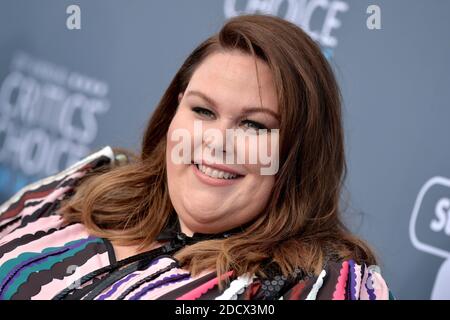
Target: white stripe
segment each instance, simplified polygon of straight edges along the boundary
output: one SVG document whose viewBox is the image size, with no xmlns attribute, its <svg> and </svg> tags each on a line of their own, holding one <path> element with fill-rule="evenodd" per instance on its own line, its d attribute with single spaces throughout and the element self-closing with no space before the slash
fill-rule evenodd
<svg viewBox="0 0 450 320">
<path fill-rule="evenodd" d="M 323 278 L 325 277 L 326 273 L 325 269 L 324 271 L 323 269 L 319 276 L 312 288 L 306 299 L 307 300 L 315 300 L 318 292 L 321 287 L 322 287 L 323 283 Z"/>
<path fill-rule="evenodd" d="M 237 299 L 237 295 L 243 293 L 246 287 L 253 282 L 253 280 L 256 276 L 254 275 L 250 276 L 247 274 L 240 276 L 236 279 L 231 282 L 229 287 L 223 292 L 223 294 L 215 298 L 215 300 L 235 300 Z"/>
</svg>

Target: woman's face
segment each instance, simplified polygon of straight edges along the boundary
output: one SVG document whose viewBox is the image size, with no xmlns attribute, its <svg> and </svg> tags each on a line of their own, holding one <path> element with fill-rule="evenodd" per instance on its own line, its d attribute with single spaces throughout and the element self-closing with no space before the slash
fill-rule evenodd
<svg viewBox="0 0 450 320">
<path fill-rule="evenodd" d="M 265 134 L 256 134 L 256 140 L 247 139 L 244 144 L 239 144 L 234 138 L 235 144 L 231 148 L 227 148 L 226 129 L 240 129 L 247 133 L 259 129 L 279 129 L 277 96 L 270 68 L 261 60 L 257 59 L 259 82 L 259 90 L 255 64 L 255 59 L 251 56 L 238 51 L 212 53 L 201 63 L 193 74 L 185 91 L 179 95 L 179 106 L 168 130 L 166 155 L 168 187 L 171 200 L 179 218 L 181 230 L 190 236 L 195 232 L 204 233 L 216 233 L 228 230 L 246 223 L 261 214 L 266 205 L 274 183 L 274 175 L 261 175 L 261 168 L 264 164 L 259 160 L 249 161 L 249 151 L 253 153 L 251 143 L 262 139 Z M 174 160 L 172 151 L 180 145 L 180 140 L 172 139 L 174 133 L 181 130 L 191 136 L 190 150 L 184 150 L 189 156 L 189 161 L 181 164 Z M 247 157 L 245 163 L 236 160 L 232 162 L 217 159 L 231 152 L 235 154 L 244 152 Z M 215 135 L 207 136 L 208 129 L 214 129 L 224 135 L 222 141 Z M 211 150 L 220 145 L 224 147 L 220 153 Z M 201 123 L 202 134 L 198 140 L 198 123 Z M 269 151 L 274 145 L 269 143 L 267 147 Z M 196 165 L 200 160 L 204 163 L 200 166 Z"/>
</svg>

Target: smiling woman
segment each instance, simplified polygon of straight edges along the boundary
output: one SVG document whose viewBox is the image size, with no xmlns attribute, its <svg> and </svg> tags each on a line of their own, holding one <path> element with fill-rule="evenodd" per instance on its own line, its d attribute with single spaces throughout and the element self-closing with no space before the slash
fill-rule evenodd
<svg viewBox="0 0 450 320">
<path fill-rule="evenodd" d="M 346 170 L 339 90 L 332 71 L 317 45 L 298 27 L 277 17 L 261 15 L 247 15 L 228 20 L 219 32 L 201 43 L 186 59 L 167 89 L 151 117 L 143 137 L 141 154 L 135 155 L 123 149 L 106 147 L 63 172 L 28 186 L 0 207 L 0 298 L 7 299 L 280 299 L 386 299 L 391 296 L 371 250 L 364 242 L 350 233 L 340 220 L 339 197 Z M 265 162 L 238 161 L 223 163 L 220 159 L 239 152 L 251 157 L 255 143 L 266 147 L 269 154 L 279 154 L 279 167 L 271 174 L 260 174 Z M 171 137 L 180 129 L 192 136 L 199 121 L 204 129 L 199 139 L 192 139 L 190 147 L 184 150 L 187 161 L 180 163 L 173 159 L 176 142 Z M 258 133 L 251 139 L 223 148 L 227 130 Z M 264 139 L 279 132 L 279 140 Z"/>
<path fill-rule="evenodd" d="M 187 129 L 194 136 L 194 120 L 202 120 L 205 135 L 209 129 L 218 129 L 220 133 L 231 128 L 248 128 L 249 123 L 266 128 L 279 128 L 279 122 L 270 114 L 277 114 L 278 110 L 276 90 L 269 66 L 262 61 L 258 61 L 259 80 L 256 76 L 255 58 L 236 49 L 228 51 L 213 53 L 206 57 L 193 74 L 186 89 L 187 95 L 180 94 L 178 108 L 168 129 L 168 136 L 171 137 L 173 131 L 180 128 Z M 180 220 L 181 230 L 190 236 L 195 231 L 205 233 L 216 233 L 239 226 L 253 219 L 262 212 L 266 205 L 275 180 L 273 175 L 260 175 L 260 164 L 216 164 L 217 154 L 206 159 L 193 156 L 196 163 L 204 163 L 201 167 L 191 164 L 173 164 L 170 158 L 171 153 L 167 152 L 167 172 L 168 188 L 171 200 Z M 210 148 L 212 143 L 219 143 L 210 139 L 207 146 L 201 141 L 192 147 L 192 150 Z M 260 107 L 250 113 L 246 106 L 259 104 L 261 98 L 262 104 L 270 107 Z M 169 151 L 173 149 L 173 143 L 169 138 L 167 146 Z M 234 146 L 243 149 L 249 147 L 249 143 Z M 231 179 L 223 178 L 226 174 L 237 175 Z M 198 112 L 197 107 L 202 105 L 202 112 Z M 197 152 L 202 156 L 208 152 Z M 226 151 L 232 153 L 234 149 Z"/>
</svg>

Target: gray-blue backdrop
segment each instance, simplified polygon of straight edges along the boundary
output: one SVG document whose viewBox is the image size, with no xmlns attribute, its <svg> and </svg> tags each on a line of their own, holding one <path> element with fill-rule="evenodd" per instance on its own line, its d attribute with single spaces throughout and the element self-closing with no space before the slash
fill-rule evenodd
<svg viewBox="0 0 450 320">
<path fill-rule="evenodd" d="M 137 151 L 145 124 L 172 77 L 190 51 L 201 41 L 218 30 L 227 17 L 245 13 L 263 12 L 280 16 L 301 26 L 318 42 L 334 68 L 343 92 L 349 173 L 346 183 L 349 202 L 345 217 L 352 229 L 371 243 L 380 255 L 383 275 L 398 299 L 450 298 L 450 255 L 450 43 L 448 39 L 450 28 L 450 2 L 442 0 L 231 0 L 166 0 L 162 1 L 124 0 L 69 1 L 63 0 L 2 0 L 0 6 L 0 200 L 3 201 L 24 185 L 62 169 L 88 153 L 105 145 L 123 146 Z"/>
</svg>

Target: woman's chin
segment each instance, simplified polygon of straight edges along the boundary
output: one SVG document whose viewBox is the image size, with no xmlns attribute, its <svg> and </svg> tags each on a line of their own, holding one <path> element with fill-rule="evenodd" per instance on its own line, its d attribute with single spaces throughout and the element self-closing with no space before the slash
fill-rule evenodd
<svg viewBox="0 0 450 320">
<path fill-rule="evenodd" d="M 203 217 L 193 217 L 191 216 L 188 223 L 186 224 L 189 230 L 192 230 L 193 233 L 197 232 L 198 233 L 207 233 L 205 234 L 214 233 L 218 233 L 224 231 L 224 225 L 223 220 L 219 219 L 206 219 Z"/>
<path fill-rule="evenodd" d="M 203 211 L 198 210 L 191 213 L 187 213 L 184 219 L 183 219 L 188 227 L 192 230 L 200 230 L 207 231 L 209 233 L 213 230 L 220 229 L 224 222 L 229 219 L 229 215 L 222 214 L 212 211 L 203 212 Z M 203 231 L 196 231 L 201 232 Z"/>
</svg>

